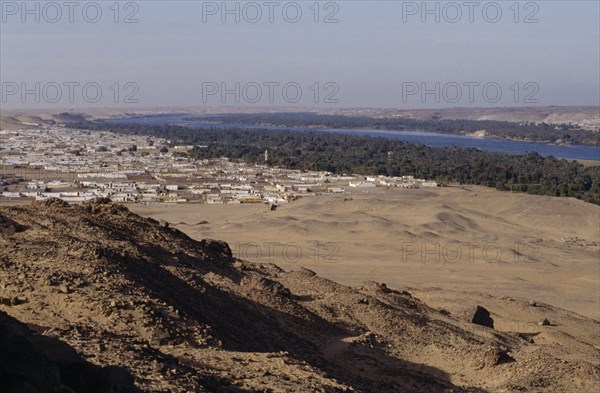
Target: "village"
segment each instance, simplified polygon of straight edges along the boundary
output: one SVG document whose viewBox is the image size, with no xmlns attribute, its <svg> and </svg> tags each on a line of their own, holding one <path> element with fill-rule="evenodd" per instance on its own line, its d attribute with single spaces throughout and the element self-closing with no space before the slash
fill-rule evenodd
<svg viewBox="0 0 600 393">
<path fill-rule="evenodd" d="M 101 197 L 120 203 L 191 203 L 224 204 L 264 203 L 274 206 L 291 202 L 299 198 L 317 195 L 346 193 L 355 190 L 368 191 L 377 187 L 392 187 L 413 188 L 438 187 L 435 182 L 407 176 L 397 177 L 350 175 L 340 175 L 327 172 L 301 171 L 268 166 L 268 151 L 260 158 L 263 164 L 250 164 L 232 161 L 225 157 L 212 160 L 195 160 L 186 155 L 194 146 L 175 146 L 169 140 L 136 135 L 126 135 L 102 131 L 75 130 L 57 126 L 43 130 L 0 131 L 0 198 L 41 200 L 57 198 L 73 204 Z"/>
</svg>

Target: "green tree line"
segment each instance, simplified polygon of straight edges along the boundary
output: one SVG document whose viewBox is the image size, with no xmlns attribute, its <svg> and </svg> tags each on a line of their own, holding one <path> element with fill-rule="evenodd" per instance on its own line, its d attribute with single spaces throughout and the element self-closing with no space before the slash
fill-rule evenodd
<svg viewBox="0 0 600 393">
<path fill-rule="evenodd" d="M 405 118 L 375 118 L 363 116 L 323 115 L 309 112 L 302 113 L 270 113 L 213 115 L 201 117 L 191 117 L 186 120 L 208 120 L 231 124 L 250 125 L 268 125 L 288 127 L 311 127 L 342 128 L 350 129 L 355 128 L 382 130 L 417 131 L 464 135 L 473 133 L 484 129 L 489 137 L 552 143 L 575 144 L 581 144 L 598 146 L 600 142 L 600 130 L 586 130 L 571 124 L 554 124 L 525 122 L 519 123 L 503 121 L 485 120 L 454 120 L 433 118 L 424 120 Z"/>
</svg>

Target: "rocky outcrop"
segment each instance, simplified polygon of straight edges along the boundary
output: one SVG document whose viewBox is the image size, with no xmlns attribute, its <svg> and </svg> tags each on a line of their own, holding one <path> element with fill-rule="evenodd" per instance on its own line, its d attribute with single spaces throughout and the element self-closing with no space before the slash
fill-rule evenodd
<svg viewBox="0 0 600 393">
<path fill-rule="evenodd" d="M 468 320 L 472 323 L 483 326 L 488 327 L 494 329 L 494 320 L 491 318 L 490 313 L 486 308 L 478 305 L 473 309 L 471 309 L 465 312 Z"/>
</svg>

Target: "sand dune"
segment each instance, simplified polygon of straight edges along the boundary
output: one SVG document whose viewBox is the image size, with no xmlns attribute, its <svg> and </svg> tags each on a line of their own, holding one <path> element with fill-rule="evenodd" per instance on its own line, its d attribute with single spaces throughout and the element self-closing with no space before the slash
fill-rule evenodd
<svg viewBox="0 0 600 393">
<path fill-rule="evenodd" d="M 219 206 L 132 206 L 133 211 L 172 222 L 194 223 L 204 220 L 209 222 L 203 226 L 175 225 L 180 229 L 196 239 L 208 237 L 223 239 L 231 243 L 238 256 L 257 262 L 274 262 L 285 268 L 307 267 L 326 277 L 354 286 L 367 279 L 382 281 L 395 288 L 414 287 L 418 288 L 437 287 L 450 290 L 467 290 L 541 301 L 600 320 L 600 208 L 577 200 L 505 193 L 475 186 L 470 190 L 451 188 L 428 190 L 397 190 L 370 192 L 355 192 L 350 195 L 305 198 L 271 212 L 265 205 Z"/>
</svg>

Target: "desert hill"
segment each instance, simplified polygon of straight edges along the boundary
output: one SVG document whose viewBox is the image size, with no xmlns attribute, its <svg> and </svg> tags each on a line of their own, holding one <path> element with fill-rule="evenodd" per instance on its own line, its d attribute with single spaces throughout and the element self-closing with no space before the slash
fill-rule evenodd
<svg viewBox="0 0 600 393">
<path fill-rule="evenodd" d="M 600 114 L 596 106 L 555 106 L 521 107 L 470 108 L 405 109 L 373 108 L 332 108 L 328 109 L 304 107 L 280 107 L 276 109 L 269 107 L 253 107 L 216 106 L 214 107 L 164 107 L 114 108 L 90 108 L 54 110 L 3 110 L 0 116 L 0 130 L 4 129 L 9 130 L 23 128 L 24 123 L 46 125 L 76 121 L 174 113 L 205 114 L 252 113 L 265 113 L 282 112 L 293 113 L 310 111 L 322 114 L 387 118 L 400 117 L 421 120 L 443 119 L 452 120 L 491 120 L 513 122 L 526 122 L 556 124 L 575 124 L 585 129 L 598 130 L 600 123 Z"/>
<path fill-rule="evenodd" d="M 585 129 L 597 130 L 600 123 L 600 114 L 597 107 L 591 106 L 544 106 L 534 107 L 529 107 L 464 108 L 413 109 L 342 109 L 337 111 L 338 113 L 355 115 L 357 114 L 378 117 L 403 117 L 423 120 L 438 119 L 461 120 L 489 120 L 513 122 L 526 122 L 554 124 L 575 124 Z M 335 112 L 334 109 L 328 112 Z"/>
<path fill-rule="evenodd" d="M 0 309 L 44 336 L 63 341 L 75 349 L 81 358 L 100 367 L 126 367 L 134 375 L 137 386 L 147 392 L 202 392 L 207 391 L 258 392 L 496 392 L 545 391 L 578 392 L 594 391 L 600 381 L 598 321 L 550 306 L 463 292 L 439 299 L 435 291 L 399 291 L 377 282 L 367 282 L 357 287 L 343 286 L 305 269 L 286 271 L 272 264 L 235 260 L 227 243 L 211 240 L 196 241 L 165 223 L 133 214 L 126 207 L 99 200 L 80 205 L 69 205 L 56 199 L 24 206 L 0 207 Z M 507 308 L 521 308 L 549 319 L 533 331 L 519 331 L 493 319 Z M 0 387 L 7 373 L 5 357 L 0 362 Z M 8 323 L 0 317 L 0 330 Z"/>
<path fill-rule="evenodd" d="M 60 112 L 60 113 L 49 112 L 43 111 L 32 114 L 27 112 L 11 111 L 3 112 L 0 116 L 0 130 L 16 130 L 25 128 L 30 129 L 44 128 L 58 124 L 63 124 L 71 122 L 78 122 L 93 119 L 90 115 L 79 113 Z"/>
</svg>

